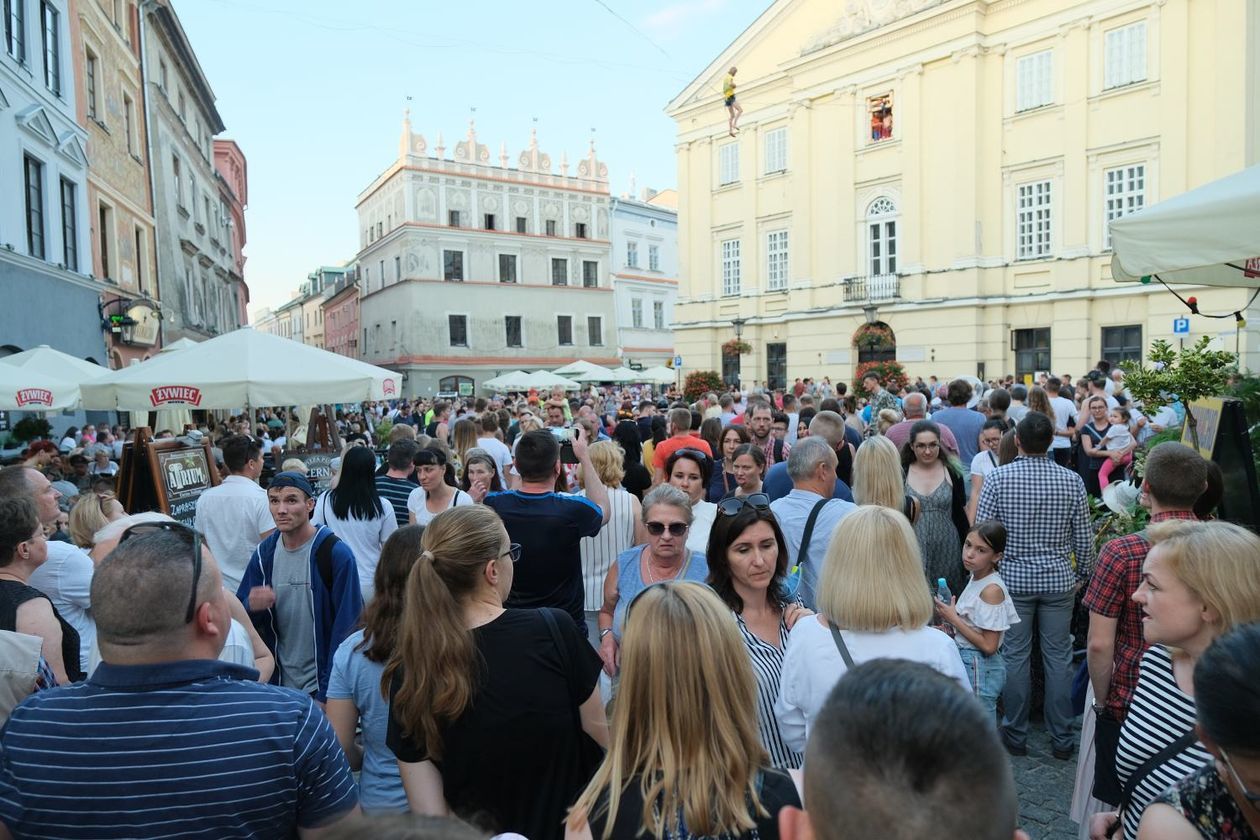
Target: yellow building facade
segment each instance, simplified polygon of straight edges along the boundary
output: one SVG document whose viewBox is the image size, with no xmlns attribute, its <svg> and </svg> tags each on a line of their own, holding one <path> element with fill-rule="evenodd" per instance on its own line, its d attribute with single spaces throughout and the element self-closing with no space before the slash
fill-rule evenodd
<svg viewBox="0 0 1260 840">
<path fill-rule="evenodd" d="M 1174 339 L 1174 319 L 1190 313 L 1160 285 L 1119 284 L 1111 279 L 1108 220 L 1253 165 L 1260 145 L 1260 4 L 1241 0 L 877 0 L 777 0 L 667 108 L 678 126 L 680 288 L 674 327 L 685 369 L 722 369 L 721 343 L 735 336 L 735 321 L 752 350 L 741 358 L 742 381 L 782 385 L 807 376 L 848 382 L 873 350 L 855 345 L 855 332 L 872 317 L 893 331 L 897 357 L 911 376 L 1083 374 L 1099 359 L 1144 358 L 1153 338 Z M 1225 350 L 1239 348 L 1244 366 L 1260 369 L 1260 306 L 1247 310 L 1250 290 L 1177 286 L 1207 314 L 1242 312 L 1251 324 L 1191 316 L 1189 340 L 1209 335 Z M 737 136 L 729 137 L 721 83 L 733 66 L 742 113 Z"/>
</svg>

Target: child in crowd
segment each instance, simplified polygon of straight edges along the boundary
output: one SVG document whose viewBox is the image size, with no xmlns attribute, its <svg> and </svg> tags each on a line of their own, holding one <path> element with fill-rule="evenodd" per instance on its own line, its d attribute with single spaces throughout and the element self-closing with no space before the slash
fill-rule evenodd
<svg viewBox="0 0 1260 840">
<path fill-rule="evenodd" d="M 938 598 L 936 606 L 940 619 L 953 630 L 958 648 L 975 694 L 991 715 L 995 715 L 997 698 L 1002 692 L 1006 679 L 1006 669 L 1000 648 L 1004 632 L 1020 620 L 1005 585 L 997 571 L 1005 547 L 1007 536 L 1005 527 L 998 521 L 990 520 L 975 524 L 967 534 L 963 546 L 963 564 L 971 574 L 969 582 L 959 597 L 946 603 Z"/>
<path fill-rule="evenodd" d="M 1098 448 L 1114 452 L 1130 448 L 1134 441 L 1130 426 L 1132 416 L 1129 408 L 1117 407 L 1111 409 L 1108 414 L 1109 427 Z M 1132 462 L 1132 452 L 1127 452 L 1118 463 L 1108 456 L 1104 459 L 1099 471 L 1099 488 L 1107 488 L 1112 473 L 1119 465 L 1122 477 L 1124 468 Z"/>
</svg>

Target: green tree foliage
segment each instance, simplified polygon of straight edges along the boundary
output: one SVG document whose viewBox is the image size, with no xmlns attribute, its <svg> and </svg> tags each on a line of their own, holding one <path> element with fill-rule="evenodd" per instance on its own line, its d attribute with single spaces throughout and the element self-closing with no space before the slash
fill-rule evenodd
<svg viewBox="0 0 1260 840">
<path fill-rule="evenodd" d="M 1197 422 L 1190 409 L 1191 401 L 1223 394 L 1231 376 L 1235 370 L 1235 357 L 1232 353 L 1208 350 L 1211 338 L 1203 337 L 1194 345 L 1176 350 L 1165 340 L 1153 340 L 1149 354 L 1150 366 L 1145 366 L 1138 362 L 1126 362 L 1121 365 L 1126 372 L 1125 386 L 1135 401 L 1151 406 L 1167 402 L 1169 395 L 1176 394 L 1187 409 L 1186 419 L 1194 444 L 1198 446 Z"/>
</svg>

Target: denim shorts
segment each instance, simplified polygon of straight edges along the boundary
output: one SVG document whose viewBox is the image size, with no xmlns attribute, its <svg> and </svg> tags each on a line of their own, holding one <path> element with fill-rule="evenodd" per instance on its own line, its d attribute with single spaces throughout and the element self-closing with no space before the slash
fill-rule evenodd
<svg viewBox="0 0 1260 840">
<path fill-rule="evenodd" d="M 1004 660 L 1000 651 L 986 657 L 981 651 L 972 647 L 959 646 L 959 652 L 975 695 L 990 713 L 996 713 L 996 703 L 1003 690 L 1006 680 L 1006 669 Z"/>
</svg>

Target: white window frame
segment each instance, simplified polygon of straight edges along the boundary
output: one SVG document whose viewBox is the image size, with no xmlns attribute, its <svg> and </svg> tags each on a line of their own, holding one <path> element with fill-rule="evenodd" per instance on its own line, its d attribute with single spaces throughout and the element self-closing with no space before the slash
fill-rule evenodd
<svg viewBox="0 0 1260 840">
<path fill-rule="evenodd" d="M 1103 35 L 1104 64 L 1104 77 L 1103 90 L 1110 90 L 1146 81 L 1148 77 L 1147 58 L 1147 21 L 1141 20 L 1130 24 L 1105 31 Z"/>
<path fill-rule="evenodd" d="M 1053 104 L 1053 49 L 1045 49 L 1018 58 L 1016 65 L 1016 112 L 1024 112 Z"/>
<path fill-rule="evenodd" d="M 739 164 L 739 147 L 737 142 L 733 141 L 719 146 L 718 153 L 718 186 L 724 186 L 736 183 L 740 181 Z"/>
<path fill-rule="evenodd" d="M 574 319 L 573 314 L 561 313 L 557 313 L 556 317 L 557 335 L 557 346 L 561 347 L 576 346 L 576 341 Z M 561 343 L 560 330 L 561 318 L 568 318 L 569 330 L 569 343 Z"/>
<path fill-rule="evenodd" d="M 765 242 L 767 290 L 772 291 L 783 291 L 787 289 L 789 277 L 789 233 L 787 229 L 779 229 L 766 232 Z"/>
<path fill-rule="evenodd" d="M 627 240 L 626 247 L 626 266 L 632 268 L 639 268 L 638 257 L 638 243 L 635 239 Z"/>
<path fill-rule="evenodd" d="M 631 326 L 635 329 L 643 329 L 643 298 L 635 297 L 630 299 L 631 319 Z"/>
<path fill-rule="evenodd" d="M 895 202 L 889 196 L 879 196 L 868 205 L 864 220 L 866 236 L 868 276 L 876 277 L 897 274 L 898 251 L 897 249 L 899 212 Z"/>
<path fill-rule="evenodd" d="M 586 319 L 587 321 L 587 345 L 594 347 L 603 347 L 605 339 L 603 325 L 603 316 L 594 316 L 588 315 Z M 599 341 L 595 342 L 591 334 L 591 327 L 593 324 L 598 326 L 598 334 Z"/>
<path fill-rule="evenodd" d="M 666 328 L 665 310 L 665 302 L 662 300 L 653 300 L 653 318 L 654 328 L 658 330 L 662 330 Z"/>
<path fill-rule="evenodd" d="M 720 248 L 722 287 L 722 296 L 739 296 L 741 283 L 740 270 L 741 239 L 737 238 L 722 240 L 720 244 Z"/>
<path fill-rule="evenodd" d="M 1015 192 L 1016 206 L 1016 260 L 1044 259 L 1052 255 L 1052 226 L 1053 188 L 1050 178 L 1017 184 Z"/>
<path fill-rule="evenodd" d="M 1141 209 L 1146 205 L 1146 163 L 1142 162 L 1105 169 L 1103 175 L 1103 195 L 1104 201 L 1103 212 L 1103 246 L 1105 250 L 1111 250 L 1110 222 L 1123 216 Z"/>
<path fill-rule="evenodd" d="M 656 244 L 649 244 L 648 249 L 648 269 L 655 272 L 660 270 L 660 247 Z"/>
<path fill-rule="evenodd" d="M 97 54 L 89 48 L 85 48 L 85 92 L 87 116 L 98 123 L 102 123 L 99 104 L 99 90 L 101 81 L 100 74 L 100 62 Z"/>
<path fill-rule="evenodd" d="M 471 328 L 470 320 L 468 314 L 464 313 L 451 313 L 447 312 L 448 328 L 448 347 L 454 347 L 467 348 L 471 347 L 471 342 L 470 338 Z M 453 336 L 450 327 L 452 318 L 463 318 L 464 334 L 464 342 L 461 344 L 454 343 Z M 396 321 L 391 324 L 397 325 Z M 396 333 L 394 336 L 396 344 Z"/>
<path fill-rule="evenodd" d="M 788 167 L 788 135 L 786 126 L 780 126 L 766 132 L 764 139 L 764 164 L 763 175 L 769 175 L 786 172 Z"/>
</svg>

